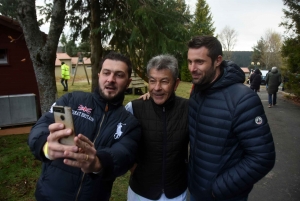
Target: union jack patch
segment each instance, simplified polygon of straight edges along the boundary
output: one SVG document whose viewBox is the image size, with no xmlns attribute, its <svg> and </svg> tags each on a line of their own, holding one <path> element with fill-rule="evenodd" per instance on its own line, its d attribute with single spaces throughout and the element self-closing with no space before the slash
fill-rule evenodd
<svg viewBox="0 0 300 201">
<path fill-rule="evenodd" d="M 89 108 L 85 106 L 81 105 L 79 105 L 78 108 L 79 111 L 82 111 L 88 114 L 90 114 L 92 110 L 92 108 Z"/>
</svg>

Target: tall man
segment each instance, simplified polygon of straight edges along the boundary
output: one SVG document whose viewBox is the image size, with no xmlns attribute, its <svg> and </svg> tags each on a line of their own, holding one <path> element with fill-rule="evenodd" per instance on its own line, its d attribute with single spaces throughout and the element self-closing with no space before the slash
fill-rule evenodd
<svg viewBox="0 0 300 201">
<path fill-rule="evenodd" d="M 222 47 L 219 41 L 215 37 L 207 36 L 199 36 L 192 39 L 188 44 L 188 66 L 191 73 L 194 85 L 189 102 L 189 120 L 190 143 L 189 174 L 189 190 L 191 194 L 191 201 L 210 201 L 214 200 L 231 201 L 238 201 L 247 200 L 248 195 L 256 182 L 266 175 L 273 168 L 275 161 L 275 154 L 273 138 L 270 129 L 260 98 L 249 88 L 243 85 L 245 77 L 243 72 L 238 66 L 233 63 L 222 60 Z"/>
<path fill-rule="evenodd" d="M 130 77 L 132 69 L 130 60 L 124 56 L 120 54 L 112 52 L 105 57 L 100 64 L 99 81 L 99 88 L 92 93 L 78 92 L 69 93 L 58 99 L 54 105 L 71 106 L 74 122 L 74 128 L 77 135 L 74 139 L 75 146 L 60 145 L 59 140 L 64 137 L 70 135 L 73 131 L 70 129 L 64 129 L 64 125 L 59 123 L 54 123 L 54 117 L 52 109 L 41 117 L 33 127 L 29 136 L 28 143 L 32 152 L 37 159 L 43 162 L 42 172 L 37 184 L 35 195 L 38 201 L 42 201 L 47 200 L 52 201 L 57 200 L 68 201 L 72 200 L 85 201 L 90 200 L 105 201 L 109 200 L 113 183 L 116 177 L 125 173 L 131 168 L 134 163 L 141 132 L 138 121 L 122 106 L 124 97 L 124 93 L 131 81 Z"/>
<path fill-rule="evenodd" d="M 175 201 L 185 201 L 187 192 L 187 175 L 188 127 L 187 123 L 188 111 L 188 100 L 176 96 L 175 92 L 180 81 L 178 78 L 178 66 L 176 58 L 170 55 L 160 55 L 152 58 L 148 63 L 147 68 L 147 73 L 149 80 L 149 85 L 150 99 L 145 101 L 141 100 L 135 100 L 126 104 L 126 109 L 132 112 L 139 121 L 142 127 L 142 139 L 139 147 L 137 164 L 130 179 L 128 191 L 128 201 L 170 200 Z"/>
</svg>

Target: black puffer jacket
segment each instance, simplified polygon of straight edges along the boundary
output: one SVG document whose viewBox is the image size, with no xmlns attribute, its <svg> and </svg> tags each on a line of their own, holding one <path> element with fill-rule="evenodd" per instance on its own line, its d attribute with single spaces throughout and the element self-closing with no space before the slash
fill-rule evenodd
<svg viewBox="0 0 300 201">
<path fill-rule="evenodd" d="M 198 200 L 204 201 L 240 199 L 246 197 L 251 190 L 254 184 L 268 173 L 274 165 L 275 161 L 275 151 L 273 139 L 265 112 L 260 99 L 253 91 L 243 84 L 245 77 L 241 68 L 233 63 L 223 62 L 221 66 L 224 72 L 219 79 L 208 88 L 204 90 L 198 90 L 196 85 L 190 97 L 189 112 L 190 151 L 189 168 L 189 189 L 191 194 Z M 212 193 L 217 197 L 213 198 Z"/>
<path fill-rule="evenodd" d="M 188 110 L 188 100 L 178 97 L 174 95 L 163 105 L 156 105 L 152 99 L 146 101 L 140 100 L 134 100 L 132 103 L 134 116 L 138 119 L 142 127 L 142 139 L 139 148 L 138 164 L 130 180 L 130 187 L 135 193 L 152 200 L 156 200 L 160 198 L 162 193 L 164 192 L 167 198 L 172 198 L 177 197 L 187 189 L 187 180 L 188 134 L 188 124 L 187 120 Z"/>
<path fill-rule="evenodd" d="M 59 159 L 51 161 L 45 158 L 42 149 L 49 134 L 48 125 L 54 123 L 53 112 L 48 112 L 43 115 L 33 127 L 29 136 L 28 143 L 32 152 L 37 159 L 43 161 L 42 172 L 37 184 L 36 191 L 36 199 L 39 201 L 86 201 L 91 200 L 104 201 L 108 201 L 111 193 L 112 185 L 116 177 L 126 173 L 134 163 L 139 141 L 141 134 L 139 123 L 122 105 L 123 97 L 114 103 L 108 103 L 104 101 L 97 91 L 93 93 L 75 92 L 66 94 L 56 101 L 56 105 L 71 106 L 76 134 L 80 133 L 88 137 L 94 144 L 97 151 L 97 155 L 101 162 L 103 169 L 101 175 L 89 174 L 85 174 L 78 168 L 68 166 L 63 163 L 63 159 Z M 114 136 L 120 123 L 122 124 L 121 131 L 122 135 L 118 137 Z"/>
<path fill-rule="evenodd" d="M 256 89 L 256 90 L 260 89 L 261 79 L 262 81 L 261 74 L 261 73 L 259 69 L 256 69 L 252 75 L 251 73 L 250 80 L 250 88 L 252 89 Z"/>
</svg>

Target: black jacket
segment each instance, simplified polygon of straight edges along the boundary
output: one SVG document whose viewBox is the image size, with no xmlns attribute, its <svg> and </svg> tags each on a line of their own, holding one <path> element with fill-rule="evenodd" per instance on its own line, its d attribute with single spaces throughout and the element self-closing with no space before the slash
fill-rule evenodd
<svg viewBox="0 0 300 201">
<path fill-rule="evenodd" d="M 262 78 L 260 73 L 259 69 L 256 69 L 254 73 L 251 74 L 250 79 L 250 88 L 253 89 L 258 89 L 256 90 L 260 89 L 260 86 Z"/>
<path fill-rule="evenodd" d="M 135 193 L 152 200 L 156 200 L 160 198 L 162 193 L 164 192 L 167 198 L 172 198 L 177 197 L 187 189 L 187 172 L 188 130 L 188 124 L 187 120 L 188 110 L 188 100 L 173 95 L 164 105 L 156 105 L 152 99 L 146 101 L 140 100 L 136 100 L 132 101 L 133 111 L 134 115 L 139 121 L 142 127 L 142 139 L 139 148 L 138 164 L 130 180 L 130 187 Z"/>
<path fill-rule="evenodd" d="M 189 121 L 190 143 L 189 174 L 189 190 L 195 199 L 203 201 L 226 200 L 240 199 L 246 197 L 255 183 L 266 175 L 273 168 L 275 161 L 275 151 L 273 139 L 265 112 L 259 96 L 243 84 L 245 76 L 240 67 L 231 62 L 223 62 L 221 66 L 223 72 L 219 79 L 208 88 L 204 90 L 199 90 L 195 87 L 191 95 L 189 102 Z M 213 198 L 212 193 L 217 197 Z"/>
<path fill-rule="evenodd" d="M 77 134 L 81 133 L 89 138 L 94 144 L 103 169 L 100 175 L 92 174 L 85 174 L 78 168 L 68 166 L 63 163 L 63 159 L 59 159 L 51 161 L 45 158 L 42 149 L 49 134 L 48 125 L 54 123 L 53 113 L 50 111 L 43 115 L 33 127 L 29 136 L 28 143 L 32 152 L 37 159 L 43 161 L 42 172 L 36 187 L 36 199 L 40 201 L 70 201 L 74 200 L 85 201 L 89 200 L 108 201 L 111 193 L 112 185 L 116 177 L 126 173 L 134 163 L 139 141 L 141 135 L 138 121 L 122 106 L 124 96 L 116 102 L 112 103 L 105 102 L 100 96 L 98 90 L 93 93 L 75 92 L 66 94 L 56 101 L 56 105 L 71 106 L 74 122 L 74 128 Z M 121 131 L 121 136 L 116 137 L 117 128 L 120 123 L 122 124 Z"/>
</svg>

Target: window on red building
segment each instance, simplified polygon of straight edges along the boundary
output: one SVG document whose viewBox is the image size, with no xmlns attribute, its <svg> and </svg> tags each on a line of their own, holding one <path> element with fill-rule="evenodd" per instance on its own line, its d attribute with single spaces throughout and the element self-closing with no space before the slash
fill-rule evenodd
<svg viewBox="0 0 300 201">
<path fill-rule="evenodd" d="M 0 65 L 3 64 L 8 64 L 8 62 L 7 49 L 0 49 Z"/>
</svg>

